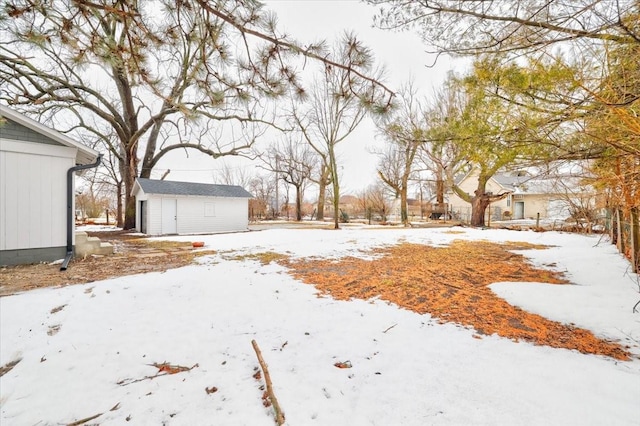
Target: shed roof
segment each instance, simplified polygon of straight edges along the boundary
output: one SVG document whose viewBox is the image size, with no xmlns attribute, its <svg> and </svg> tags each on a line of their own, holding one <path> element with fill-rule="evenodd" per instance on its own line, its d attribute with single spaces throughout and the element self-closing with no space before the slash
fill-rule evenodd
<svg viewBox="0 0 640 426">
<path fill-rule="evenodd" d="M 5 117 L 12 121 L 30 129 L 64 146 L 77 149 L 76 156 L 76 164 L 90 164 L 95 162 L 98 156 L 98 152 L 72 139 L 67 136 L 28 117 L 4 105 L 0 105 L 0 116 Z"/>
<path fill-rule="evenodd" d="M 184 182 L 160 180 L 155 180 L 143 178 L 137 178 L 137 183 L 145 194 L 182 195 L 206 196 L 215 197 L 253 198 L 253 195 L 240 186 L 232 185 L 206 184 L 202 183 Z"/>
</svg>

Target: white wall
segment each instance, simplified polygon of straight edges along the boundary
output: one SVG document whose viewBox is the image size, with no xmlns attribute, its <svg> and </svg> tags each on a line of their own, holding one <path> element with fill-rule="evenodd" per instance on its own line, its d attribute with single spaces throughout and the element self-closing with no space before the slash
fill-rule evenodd
<svg viewBox="0 0 640 426">
<path fill-rule="evenodd" d="M 548 216 L 549 200 L 550 196 L 542 194 L 523 194 L 525 195 L 521 198 L 513 200 L 519 202 L 524 202 L 524 219 L 536 219 L 538 212 L 541 218 L 545 218 Z"/>
<path fill-rule="evenodd" d="M 248 198 L 212 197 L 190 197 L 178 199 L 177 223 L 178 233 L 184 234 L 193 233 L 212 233 L 221 232 L 240 231 L 248 229 Z M 207 208 L 206 204 L 209 204 L 208 213 L 214 216 L 205 216 L 205 212 Z"/>
<path fill-rule="evenodd" d="M 161 224 L 162 220 L 161 211 L 162 213 L 162 207 L 161 198 L 157 198 L 153 196 L 149 196 L 147 202 L 147 220 L 148 222 L 147 233 L 153 235 L 158 235 L 162 234 Z"/>
<path fill-rule="evenodd" d="M 67 170 L 75 165 L 76 148 L 72 148 L 35 143 L 0 140 L 0 250 L 10 250 L 66 246 L 66 214 L 67 210 L 66 189 L 66 180 Z"/>
<path fill-rule="evenodd" d="M 160 235 L 166 233 L 162 228 L 162 198 L 171 198 L 177 200 L 177 234 L 213 233 L 243 231 L 248 229 L 248 198 L 178 196 L 147 194 L 146 198 L 147 204 L 147 234 L 152 235 Z M 139 210 L 139 197 L 136 204 Z"/>
<path fill-rule="evenodd" d="M 460 182 L 460 188 L 465 192 L 474 197 L 474 192 L 477 187 L 478 182 L 477 178 L 479 173 L 476 169 L 468 175 L 464 181 Z M 471 210 L 471 204 L 462 199 L 453 191 L 449 196 L 449 204 L 454 211 L 465 210 Z M 496 194 L 500 193 L 503 189 L 494 179 L 489 179 L 485 188 L 487 192 L 492 192 Z M 506 210 L 513 211 L 513 206 L 507 206 L 507 198 L 496 201 L 491 204 L 492 208 L 500 207 L 502 211 Z"/>
</svg>

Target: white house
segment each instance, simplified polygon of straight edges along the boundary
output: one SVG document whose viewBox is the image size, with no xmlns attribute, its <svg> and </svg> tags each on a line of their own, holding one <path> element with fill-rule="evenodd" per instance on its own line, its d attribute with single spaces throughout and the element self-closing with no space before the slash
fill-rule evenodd
<svg viewBox="0 0 640 426">
<path fill-rule="evenodd" d="M 248 230 L 248 199 L 254 197 L 248 192 L 239 186 L 156 180 L 137 178 L 131 194 L 136 197 L 136 230 L 149 235 L 213 233 L 243 231 Z"/>
<path fill-rule="evenodd" d="M 521 171 L 498 173 L 491 177 L 486 184 L 486 191 L 495 194 L 509 193 L 506 197 L 491 204 L 486 214 L 491 214 L 491 220 L 512 219 L 540 218 L 551 219 L 567 219 L 578 206 L 593 206 L 596 195 L 593 188 L 582 184 L 581 174 L 565 171 L 539 175 L 520 170 Z M 466 220 L 470 217 L 470 204 L 459 197 L 452 190 L 447 195 L 451 208 L 455 215 L 461 219 Z M 478 178 L 478 171 L 475 168 L 457 180 L 457 185 L 465 192 L 472 195 L 477 186 Z"/>
<path fill-rule="evenodd" d="M 64 269 L 72 255 L 75 243 L 74 204 L 74 171 L 98 166 L 100 157 L 97 152 L 5 106 L 0 104 L 0 265 L 11 265 L 49 261 L 65 258 Z"/>
</svg>

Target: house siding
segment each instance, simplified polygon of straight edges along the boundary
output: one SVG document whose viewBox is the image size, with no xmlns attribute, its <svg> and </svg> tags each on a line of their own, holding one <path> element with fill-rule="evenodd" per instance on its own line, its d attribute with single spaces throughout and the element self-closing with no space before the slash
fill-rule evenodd
<svg viewBox="0 0 640 426">
<path fill-rule="evenodd" d="M 546 218 L 548 215 L 548 209 L 550 198 L 548 195 L 540 194 L 527 194 L 523 197 L 524 198 L 516 201 L 524 201 L 524 218 L 535 219 L 539 213 L 541 218 Z"/>
<path fill-rule="evenodd" d="M 491 220 L 498 220 L 505 217 L 504 212 L 508 211 L 511 213 L 510 217 L 514 219 L 536 219 L 540 214 L 540 218 L 547 219 L 547 218 L 564 219 L 569 215 L 568 202 L 566 195 L 551 192 L 543 193 L 522 192 L 518 190 L 510 196 L 510 205 L 507 198 L 491 203 Z M 463 220 L 469 220 L 471 212 L 471 205 L 463 200 L 454 193 L 449 193 L 449 202 L 452 210 L 457 213 L 459 218 Z M 478 174 L 476 170 L 465 177 L 463 181 L 459 183 L 460 188 L 464 191 L 471 194 L 476 187 Z M 486 190 L 497 194 L 505 189 L 493 178 L 487 182 Z M 522 203 L 523 211 L 521 216 L 518 215 L 517 203 Z M 545 185 L 551 188 L 555 188 L 551 185 Z"/>
<path fill-rule="evenodd" d="M 89 164 L 94 163 L 98 153 L 47 127 L 7 107 L 0 105 L 0 187 L 0 265 L 11 265 L 55 260 L 63 258 L 66 254 L 67 220 L 67 171 L 76 164 Z"/>
<path fill-rule="evenodd" d="M 466 220 L 469 220 L 471 212 L 471 204 L 461 198 L 455 193 L 450 193 L 448 201 L 451 209 L 455 212 L 462 213 Z M 474 196 L 474 192 L 477 187 L 478 171 L 473 171 L 463 181 L 458 184 L 460 188 L 471 196 Z M 507 198 L 502 199 L 491 203 L 491 208 L 492 216 L 495 211 L 501 212 L 498 216 L 507 210 L 512 211 L 513 206 L 508 206 Z M 502 192 L 503 188 L 493 179 L 489 179 L 485 187 L 486 192 L 491 192 L 496 195 Z M 492 221 L 498 218 L 500 217 L 492 217 Z"/>
<path fill-rule="evenodd" d="M 11 120 L 6 119 L 6 121 L 2 126 L 0 131 L 2 139 L 10 139 L 45 144 L 62 146 L 59 143 L 47 137 Z"/>
<path fill-rule="evenodd" d="M 50 144 L 22 143 L 0 140 L 0 250 L 17 250 L 66 246 L 66 171 L 75 164 L 75 149 Z M 42 152 L 38 153 L 41 146 Z"/>
<path fill-rule="evenodd" d="M 0 250 L 0 265 L 6 266 L 15 265 L 29 264 L 43 262 L 50 262 L 64 258 L 66 254 L 66 245 L 59 247 L 47 247 L 31 249 L 13 250 Z"/>
</svg>

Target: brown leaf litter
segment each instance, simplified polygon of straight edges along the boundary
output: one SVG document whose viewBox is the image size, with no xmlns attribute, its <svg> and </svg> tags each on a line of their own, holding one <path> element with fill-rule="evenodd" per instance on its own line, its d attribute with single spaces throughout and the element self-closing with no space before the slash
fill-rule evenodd
<svg viewBox="0 0 640 426">
<path fill-rule="evenodd" d="M 569 284 L 561 273 L 535 268 L 521 255 L 510 251 L 518 249 L 540 249 L 545 247 L 522 243 L 505 243 L 454 241 L 449 247 L 435 247 L 405 243 L 395 246 L 373 250 L 379 257 L 372 261 L 349 257 L 338 260 L 315 259 L 280 261 L 289 269 L 292 276 L 319 289 L 323 293 L 339 300 L 380 298 L 421 314 L 429 314 L 443 323 L 448 322 L 473 327 L 481 336 L 494 334 L 511 339 L 559 348 L 575 349 L 583 353 L 605 355 L 621 360 L 629 360 L 629 354 L 621 345 L 597 337 L 587 330 L 553 321 L 511 305 L 491 291 L 488 285 L 500 281 L 541 282 L 558 285 Z"/>
</svg>

